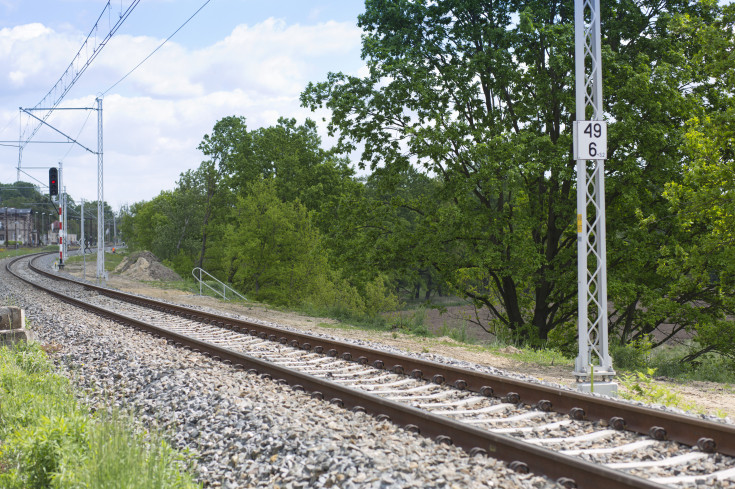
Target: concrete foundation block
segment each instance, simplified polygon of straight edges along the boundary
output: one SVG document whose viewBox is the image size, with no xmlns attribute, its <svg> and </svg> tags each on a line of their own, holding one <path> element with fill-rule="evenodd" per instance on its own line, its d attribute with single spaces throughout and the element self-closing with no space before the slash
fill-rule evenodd
<svg viewBox="0 0 735 489">
<path fill-rule="evenodd" d="M 27 329 L 15 329 L 11 330 L 0 330 L 0 347 L 5 346 L 12 346 L 19 342 L 33 342 L 38 340 L 35 333 Z"/>
<path fill-rule="evenodd" d="M 16 307 L 0 307 L 0 346 L 11 346 L 19 342 L 23 341 L 27 342 L 32 341 L 37 341 L 36 334 L 25 328 L 25 313 L 23 309 Z"/>
<path fill-rule="evenodd" d="M 617 397 L 618 389 L 618 384 L 614 382 L 596 382 L 592 383 L 588 382 L 579 382 L 575 384 L 577 390 L 581 392 L 589 393 L 593 392 L 594 393 L 612 397 Z"/>
<path fill-rule="evenodd" d="M 8 306 L 10 307 L 0 307 L 0 330 L 12 330 L 25 328 L 25 314 L 24 310 L 18 307 Z"/>
</svg>

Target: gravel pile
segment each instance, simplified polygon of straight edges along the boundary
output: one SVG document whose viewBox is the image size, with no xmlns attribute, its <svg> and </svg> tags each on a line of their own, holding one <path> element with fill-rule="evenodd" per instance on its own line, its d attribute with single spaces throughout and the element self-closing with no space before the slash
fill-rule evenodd
<svg viewBox="0 0 735 489">
<path fill-rule="evenodd" d="M 112 405 L 134 411 L 142 426 L 157 426 L 163 429 L 174 446 L 191 452 L 195 460 L 195 472 L 206 487 L 240 488 L 245 487 L 435 488 L 514 487 L 534 488 L 555 487 L 548 479 L 514 473 L 498 462 L 481 456 L 471 458 L 457 448 L 439 445 L 363 414 L 349 412 L 254 375 L 239 371 L 196 354 L 172 347 L 165 342 L 78 310 L 19 284 L 4 271 L 4 263 L 0 263 L 0 298 L 3 304 L 22 306 L 43 343 L 56 343 L 61 347 L 53 359 L 84 393 L 86 402 L 97 410 Z"/>
<path fill-rule="evenodd" d="M 162 264 L 158 258 L 149 251 L 142 251 L 133 253 L 127 257 L 115 268 L 114 272 L 132 280 L 151 281 L 177 281 L 182 278 L 175 272 Z"/>
</svg>

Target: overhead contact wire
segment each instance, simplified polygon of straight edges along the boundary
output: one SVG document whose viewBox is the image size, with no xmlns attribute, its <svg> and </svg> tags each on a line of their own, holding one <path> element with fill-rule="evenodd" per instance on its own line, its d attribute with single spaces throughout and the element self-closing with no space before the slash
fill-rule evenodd
<svg viewBox="0 0 735 489">
<path fill-rule="evenodd" d="M 171 39 L 185 26 L 212 0 L 206 0 L 192 15 L 171 34 L 149 54 L 133 68 L 119 80 L 102 93 L 105 95 L 116 86 L 123 81 L 143 64 L 167 43 Z"/>
</svg>

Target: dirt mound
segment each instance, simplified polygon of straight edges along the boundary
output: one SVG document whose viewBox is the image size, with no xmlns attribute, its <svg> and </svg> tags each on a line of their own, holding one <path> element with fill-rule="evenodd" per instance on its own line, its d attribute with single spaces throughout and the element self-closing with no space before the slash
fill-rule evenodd
<svg viewBox="0 0 735 489">
<path fill-rule="evenodd" d="M 115 268 L 114 272 L 119 274 L 124 277 L 136 280 L 149 281 L 178 281 L 182 278 L 175 272 L 161 263 L 155 255 L 148 251 L 142 251 L 133 253 L 127 257 Z"/>
</svg>

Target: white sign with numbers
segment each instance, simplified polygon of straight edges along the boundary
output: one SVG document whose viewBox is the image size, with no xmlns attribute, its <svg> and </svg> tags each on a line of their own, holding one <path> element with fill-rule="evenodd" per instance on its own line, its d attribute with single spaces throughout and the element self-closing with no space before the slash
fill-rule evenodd
<svg viewBox="0 0 735 489">
<path fill-rule="evenodd" d="M 594 160 L 607 159 L 607 123 L 603 121 L 575 121 L 574 125 L 575 153 L 574 159 L 578 160 Z"/>
</svg>

